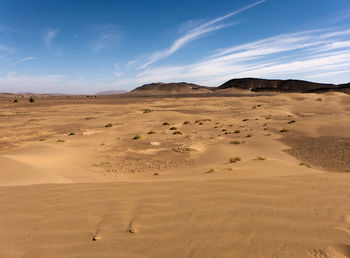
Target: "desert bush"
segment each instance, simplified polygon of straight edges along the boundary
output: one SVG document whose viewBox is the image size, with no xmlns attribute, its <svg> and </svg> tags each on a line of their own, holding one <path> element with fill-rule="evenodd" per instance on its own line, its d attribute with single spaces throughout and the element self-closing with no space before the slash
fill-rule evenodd
<svg viewBox="0 0 350 258">
<path fill-rule="evenodd" d="M 137 140 L 141 139 L 141 136 L 142 135 L 138 134 L 134 136 L 133 139 L 133 140 Z"/>
<path fill-rule="evenodd" d="M 200 120 L 196 120 L 195 123 L 200 123 L 198 124 L 202 123 L 203 125 L 204 122 L 211 121 L 211 119 L 198 119 Z"/>
<path fill-rule="evenodd" d="M 35 100 L 33 96 L 32 95 L 29 99 L 29 102 L 33 103 L 34 101 L 35 103 Z"/>
<path fill-rule="evenodd" d="M 229 159 L 229 163 L 235 163 L 242 160 L 241 159 L 240 157 L 232 157 L 230 158 Z"/>
<path fill-rule="evenodd" d="M 180 131 L 176 131 L 172 133 L 175 135 L 177 134 L 182 135 L 182 132 Z"/>
<path fill-rule="evenodd" d="M 151 130 L 151 131 L 148 132 L 148 134 L 156 134 L 156 132 Z"/>
<path fill-rule="evenodd" d="M 61 143 L 66 142 L 62 139 L 58 139 L 57 142 Z"/>
<path fill-rule="evenodd" d="M 111 123 L 109 123 L 104 126 L 108 128 L 113 126 L 113 124 Z"/>
<path fill-rule="evenodd" d="M 149 113 L 153 111 L 150 109 L 145 109 L 144 108 L 143 113 Z"/>
<path fill-rule="evenodd" d="M 254 136 L 251 134 L 247 134 L 246 137 L 249 138 Z"/>
<path fill-rule="evenodd" d="M 19 100 L 15 99 L 14 98 L 13 103 L 18 103 L 18 101 Z"/>
<path fill-rule="evenodd" d="M 242 122 L 248 121 L 250 119 L 243 119 Z"/>
<path fill-rule="evenodd" d="M 305 166 L 309 168 L 311 168 L 311 164 L 310 166 L 309 164 L 304 162 L 300 162 L 299 165 L 301 166 Z"/>
<path fill-rule="evenodd" d="M 167 122 L 163 122 L 162 125 L 165 126 L 170 124 Z"/>
<path fill-rule="evenodd" d="M 77 134 L 74 132 L 72 132 L 68 134 L 68 136 L 72 136 Z"/>
<path fill-rule="evenodd" d="M 292 121 L 288 121 L 288 124 L 292 124 L 296 122 L 295 120 L 290 120 Z"/>
<path fill-rule="evenodd" d="M 266 160 L 266 158 L 261 156 L 257 156 L 256 160 Z"/>
<path fill-rule="evenodd" d="M 234 133 L 238 134 L 239 132 L 240 134 L 240 130 L 235 130 Z"/>
<path fill-rule="evenodd" d="M 186 121 L 182 124 L 186 124 L 184 125 L 189 124 L 190 124 L 190 121 Z"/>
<path fill-rule="evenodd" d="M 216 171 L 212 168 L 211 168 L 206 172 L 204 173 L 212 173 Z"/>
<path fill-rule="evenodd" d="M 234 140 L 229 143 L 234 144 L 236 145 L 239 144 L 242 144 L 246 142 L 244 141 Z"/>
<path fill-rule="evenodd" d="M 280 130 L 281 133 L 288 132 L 289 132 L 289 129 L 284 128 Z"/>
<path fill-rule="evenodd" d="M 322 98 L 317 98 L 316 101 L 322 101 Z"/>
<path fill-rule="evenodd" d="M 172 127 L 168 130 L 177 130 L 177 127 Z"/>
</svg>

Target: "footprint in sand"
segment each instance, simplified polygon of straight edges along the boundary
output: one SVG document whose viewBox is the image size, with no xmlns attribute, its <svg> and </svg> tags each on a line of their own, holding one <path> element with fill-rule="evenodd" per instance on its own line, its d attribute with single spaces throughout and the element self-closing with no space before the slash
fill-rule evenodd
<svg viewBox="0 0 350 258">
<path fill-rule="evenodd" d="M 331 258 L 331 256 L 326 252 L 320 249 L 313 249 L 312 251 L 308 251 L 307 254 L 312 257 L 317 258 Z"/>
<path fill-rule="evenodd" d="M 338 244 L 328 247 L 326 251 L 319 249 L 313 249 L 312 251 L 308 251 L 307 254 L 312 257 L 317 258 L 346 258 L 350 257 L 350 245 L 342 244 Z"/>
</svg>

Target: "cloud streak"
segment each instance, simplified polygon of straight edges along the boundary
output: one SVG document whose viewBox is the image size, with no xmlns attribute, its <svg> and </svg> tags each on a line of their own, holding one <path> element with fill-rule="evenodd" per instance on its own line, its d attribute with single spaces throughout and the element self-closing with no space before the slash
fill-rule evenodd
<svg viewBox="0 0 350 258">
<path fill-rule="evenodd" d="M 232 12 L 228 14 L 214 19 L 200 25 L 188 31 L 182 36 L 174 41 L 171 46 L 166 49 L 156 52 L 150 55 L 146 60 L 142 60 L 143 64 L 139 65 L 137 69 L 145 69 L 150 65 L 158 61 L 166 58 L 173 54 L 177 51 L 182 48 L 189 43 L 212 32 L 222 29 L 229 26 L 235 25 L 238 23 L 223 24 L 219 24 L 223 21 L 244 11 L 266 2 L 266 0 L 262 0 L 246 6 L 238 10 Z M 135 62 L 134 59 L 131 63 Z"/>
<path fill-rule="evenodd" d="M 36 59 L 36 57 L 28 56 L 30 57 L 26 57 L 18 60 L 13 63 L 13 64 L 17 64 L 32 60 Z"/>
<path fill-rule="evenodd" d="M 350 45 L 349 40 L 350 30 L 330 29 L 303 31 L 295 33 L 283 34 L 215 51 L 215 53 L 206 57 L 199 61 L 182 66 L 161 66 L 152 68 L 148 68 L 136 74 L 135 77 L 125 78 L 117 82 L 117 85 L 125 88 L 125 86 L 134 87 L 138 86 L 142 84 L 157 81 L 169 82 L 174 81 L 188 81 L 210 86 L 216 86 L 232 78 L 247 77 L 281 78 L 282 79 L 295 78 L 306 79 L 313 78 L 325 80 L 332 77 L 332 81 L 343 82 L 344 75 L 350 76 Z"/>
<path fill-rule="evenodd" d="M 55 29 L 52 29 L 48 28 L 44 35 L 42 39 L 44 44 L 46 47 L 46 48 L 50 49 L 51 47 L 52 42 L 56 37 L 58 35 L 59 31 Z"/>
<path fill-rule="evenodd" d="M 99 52 L 104 49 L 111 47 L 119 42 L 121 38 L 122 34 L 120 30 L 115 26 L 114 25 L 110 25 L 98 26 L 97 25 L 92 28 L 92 30 L 95 35 L 95 40 L 91 41 L 89 46 L 92 52 Z"/>
</svg>

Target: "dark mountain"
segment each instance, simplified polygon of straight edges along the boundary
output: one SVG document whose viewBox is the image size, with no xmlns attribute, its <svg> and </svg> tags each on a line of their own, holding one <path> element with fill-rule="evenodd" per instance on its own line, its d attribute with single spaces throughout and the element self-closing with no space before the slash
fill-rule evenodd
<svg viewBox="0 0 350 258">
<path fill-rule="evenodd" d="M 297 92 L 304 93 L 309 92 L 316 91 L 320 89 L 329 89 L 329 90 L 337 88 L 337 86 L 333 84 L 325 84 L 299 80 L 270 80 L 251 78 L 244 78 L 240 79 L 233 79 L 226 82 L 216 89 L 239 88 L 256 92 L 267 91 L 290 92 Z"/>
<path fill-rule="evenodd" d="M 221 95 L 226 94 L 228 89 L 233 89 L 246 90 L 247 94 L 250 92 L 275 92 L 288 93 L 292 92 L 301 93 L 311 93 L 313 92 L 318 93 L 332 91 L 337 91 L 350 94 L 350 83 L 346 84 L 338 84 L 340 85 L 318 83 L 300 80 L 273 80 L 254 78 L 243 78 L 239 79 L 232 79 L 217 87 L 208 87 L 190 83 L 183 82 L 177 83 L 156 83 L 146 84 L 134 89 L 131 93 L 150 95 L 165 94 L 192 94 L 196 93 Z"/>
</svg>

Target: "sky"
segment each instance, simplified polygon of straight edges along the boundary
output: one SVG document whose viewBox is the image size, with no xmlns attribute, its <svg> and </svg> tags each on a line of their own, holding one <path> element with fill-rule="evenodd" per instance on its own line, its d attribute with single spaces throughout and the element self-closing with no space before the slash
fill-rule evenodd
<svg viewBox="0 0 350 258">
<path fill-rule="evenodd" d="M 180 82 L 185 81 L 207 86 L 217 86 L 232 78 L 256 77 L 270 79 L 298 79 L 329 83 L 350 83 L 350 0 L 176 0 L 111 1 L 99 0 L 39 0 L 0 0 L 0 92 L 13 92 L 88 94 L 109 90 L 130 90 L 147 83 L 156 82 Z"/>
</svg>

